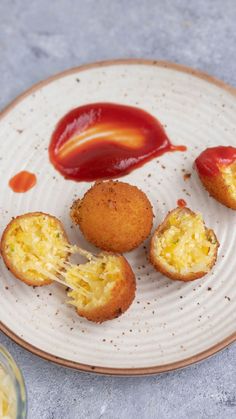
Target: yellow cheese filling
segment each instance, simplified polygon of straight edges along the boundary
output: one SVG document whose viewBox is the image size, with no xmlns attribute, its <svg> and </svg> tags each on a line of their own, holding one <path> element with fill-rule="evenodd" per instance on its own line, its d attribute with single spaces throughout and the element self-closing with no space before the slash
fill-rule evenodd
<svg viewBox="0 0 236 419">
<path fill-rule="evenodd" d="M 103 254 L 87 263 L 78 265 L 71 265 L 63 274 L 65 282 L 77 289 L 68 292 L 68 296 L 72 299 L 68 302 L 76 307 L 87 308 L 92 308 L 104 305 L 109 300 L 112 291 L 117 282 L 123 279 L 120 262 L 118 257 L 114 255 L 109 255 Z"/>
<path fill-rule="evenodd" d="M 80 307 L 93 307 L 101 306 L 109 300 L 111 292 L 115 285 L 119 280 L 123 280 L 122 269 L 119 257 L 105 253 L 95 257 L 90 253 L 68 243 L 57 220 L 50 216 L 38 214 L 31 215 L 16 219 L 8 228 L 5 238 L 5 252 L 12 265 L 21 275 L 30 280 L 42 280 L 49 279 L 56 280 L 73 289 L 67 293 L 71 299 L 70 304 Z M 78 265 L 66 261 L 68 254 L 80 252 L 89 262 Z"/>
<path fill-rule="evenodd" d="M 53 274 L 61 266 L 61 262 L 66 259 L 68 243 L 59 224 L 55 218 L 40 214 L 36 214 L 16 219 L 12 224 L 11 224 L 5 238 L 5 252 L 9 260 L 11 260 L 12 264 L 17 271 L 22 273 L 28 280 L 39 280 L 43 281 L 48 278 L 48 273 Z"/>
<path fill-rule="evenodd" d="M 216 239 L 213 233 L 205 228 L 203 220 L 201 215 L 186 212 L 186 211 L 176 209 L 168 218 L 167 223 L 160 235 L 156 237 L 154 244 L 155 252 L 157 258 L 168 270 L 182 274 L 186 274 L 192 272 L 207 272 L 210 267 L 210 263 L 215 252 L 216 244 Z"/>
<path fill-rule="evenodd" d="M 233 164 L 219 167 L 224 180 L 228 188 L 229 192 L 233 198 L 234 199 L 236 199 L 236 163 L 233 163 Z"/>
</svg>

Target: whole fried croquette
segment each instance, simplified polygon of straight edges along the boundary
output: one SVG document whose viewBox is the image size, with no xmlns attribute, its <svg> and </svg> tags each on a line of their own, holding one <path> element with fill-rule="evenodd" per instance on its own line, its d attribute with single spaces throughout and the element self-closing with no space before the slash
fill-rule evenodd
<svg viewBox="0 0 236 419">
<path fill-rule="evenodd" d="M 196 214 L 188 208 L 176 208 L 168 213 L 164 220 L 155 231 L 151 241 L 150 256 L 151 262 L 157 270 L 166 276 L 174 280 L 190 281 L 201 277 L 207 274 L 216 262 L 219 244 L 215 234 L 212 230 L 206 228 L 203 220 L 201 214 Z"/>
<path fill-rule="evenodd" d="M 152 227 L 153 219 L 153 213 L 151 204 L 144 192 L 136 187 L 123 182 L 115 181 L 96 182 L 85 194 L 81 200 L 77 200 L 73 203 L 70 214 L 74 223 L 78 224 L 83 234 L 87 240 L 96 246 L 104 250 L 121 253 L 129 251 L 139 246 L 149 235 Z"/>
<path fill-rule="evenodd" d="M 64 277 L 69 286 L 71 285 L 75 288 L 67 293 L 70 298 L 69 303 L 75 306 L 77 313 L 81 316 L 91 321 L 99 323 L 116 318 L 126 311 L 131 304 L 135 296 L 136 284 L 135 276 L 128 262 L 123 256 L 105 253 L 101 253 L 98 257 L 92 259 L 85 264 L 73 265 L 65 271 Z"/>
<path fill-rule="evenodd" d="M 32 212 L 13 218 L 4 231 L 1 240 L 1 253 L 4 261 L 9 270 L 19 279 L 29 285 L 34 286 L 41 286 L 53 283 L 49 276 L 53 275 L 60 265 L 62 261 L 66 260 L 68 256 L 68 249 L 67 251 L 68 242 L 66 234 L 62 224 L 57 218 L 51 215 L 39 212 Z"/>
</svg>

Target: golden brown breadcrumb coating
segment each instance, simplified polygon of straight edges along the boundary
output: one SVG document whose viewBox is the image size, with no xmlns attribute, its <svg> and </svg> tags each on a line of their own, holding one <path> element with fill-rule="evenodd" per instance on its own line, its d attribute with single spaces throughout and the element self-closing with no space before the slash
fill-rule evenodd
<svg viewBox="0 0 236 419">
<path fill-rule="evenodd" d="M 74 223 L 78 224 L 83 234 L 87 240 L 96 246 L 104 250 L 121 253 L 129 251 L 139 246 L 149 235 L 152 227 L 153 219 L 153 213 L 151 204 L 144 192 L 136 187 L 123 182 L 113 181 L 96 182 L 86 193 L 82 199 L 74 202 L 71 209 L 71 216 Z"/>
<path fill-rule="evenodd" d="M 189 281 L 197 279 L 207 274 L 214 265 L 216 261 L 219 244 L 215 234 L 212 230 L 206 228 L 203 220 L 200 214 L 196 214 L 188 208 L 176 208 L 168 213 L 164 220 L 155 231 L 151 241 L 150 256 L 150 260 L 156 270 L 173 280 Z"/>
<path fill-rule="evenodd" d="M 217 201 L 231 209 L 236 210 L 236 164 L 234 163 L 226 168 L 219 168 L 219 173 L 214 176 L 205 176 L 199 173 L 198 174 L 201 181 L 206 190 L 208 191 L 209 195 L 216 199 Z M 232 175 L 230 177 L 230 171 L 232 171 Z M 227 174 L 226 170 L 229 172 Z"/>
</svg>

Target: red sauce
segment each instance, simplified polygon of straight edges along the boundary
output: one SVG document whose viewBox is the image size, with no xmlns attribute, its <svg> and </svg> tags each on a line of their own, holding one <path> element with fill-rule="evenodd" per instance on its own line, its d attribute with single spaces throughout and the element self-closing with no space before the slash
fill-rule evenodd
<svg viewBox="0 0 236 419">
<path fill-rule="evenodd" d="M 236 159 L 236 148 L 229 146 L 220 146 L 216 147 L 208 148 L 203 151 L 195 161 L 196 167 L 200 175 L 205 176 L 214 176 L 218 174 L 221 166 L 226 166 L 232 164 Z"/>
<path fill-rule="evenodd" d="M 37 181 L 36 175 L 27 171 L 22 171 L 20 172 L 10 179 L 9 184 L 9 185 L 14 192 L 21 193 L 26 192 L 35 186 L 35 185 Z"/>
<path fill-rule="evenodd" d="M 109 103 L 96 103 L 79 107 L 66 114 L 58 123 L 52 135 L 49 148 L 50 160 L 54 166 L 65 178 L 77 181 L 92 181 L 102 179 L 107 179 L 122 176 L 141 166 L 146 162 L 169 151 L 186 151 L 186 146 L 173 146 L 160 123 L 152 116 L 139 108 Z"/>
<path fill-rule="evenodd" d="M 186 207 L 187 204 L 185 200 L 183 199 L 178 199 L 177 203 L 178 207 L 182 207 L 180 208 Z"/>
</svg>

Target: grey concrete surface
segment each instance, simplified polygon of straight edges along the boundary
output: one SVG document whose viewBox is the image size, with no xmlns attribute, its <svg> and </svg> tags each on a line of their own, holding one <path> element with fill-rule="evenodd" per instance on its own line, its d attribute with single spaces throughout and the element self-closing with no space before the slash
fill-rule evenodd
<svg viewBox="0 0 236 419">
<path fill-rule="evenodd" d="M 17 95 L 34 83 L 52 74 L 77 65 L 98 60 L 125 57 L 138 57 L 169 60 L 195 67 L 208 72 L 236 86 L 236 55 L 235 51 L 236 39 L 236 0 L 65 0 L 0 0 L 0 107 L 2 108 Z M 28 391 L 29 419 L 179 419 L 227 419 L 236 418 L 236 346 L 232 346 L 208 360 L 183 370 L 158 376 L 129 378 L 105 377 L 86 374 L 66 369 L 46 362 L 27 352 L 0 333 L 0 342 L 6 346 L 17 360 L 24 374 Z"/>
</svg>

